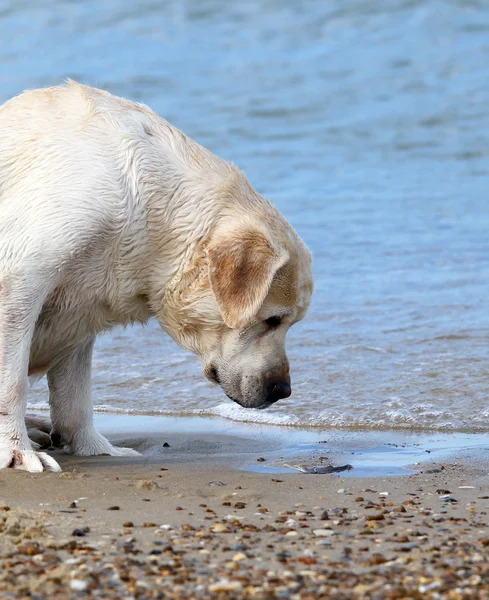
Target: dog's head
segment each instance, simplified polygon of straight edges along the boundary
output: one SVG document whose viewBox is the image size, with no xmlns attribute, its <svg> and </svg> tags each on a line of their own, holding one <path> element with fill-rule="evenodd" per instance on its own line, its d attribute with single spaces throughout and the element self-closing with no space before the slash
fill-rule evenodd
<svg viewBox="0 0 489 600">
<path fill-rule="evenodd" d="M 289 397 L 291 393 L 289 365 L 285 349 L 285 337 L 290 326 L 302 319 L 309 305 L 312 292 L 311 257 L 306 247 L 287 222 L 277 213 L 277 222 L 270 224 L 248 221 L 219 229 L 209 240 L 198 262 L 200 275 L 179 294 L 171 313 L 172 319 L 165 318 L 165 329 L 183 346 L 197 353 L 201 358 L 203 372 L 208 379 L 220 385 L 228 397 L 244 407 L 265 408 L 278 400 Z"/>
</svg>

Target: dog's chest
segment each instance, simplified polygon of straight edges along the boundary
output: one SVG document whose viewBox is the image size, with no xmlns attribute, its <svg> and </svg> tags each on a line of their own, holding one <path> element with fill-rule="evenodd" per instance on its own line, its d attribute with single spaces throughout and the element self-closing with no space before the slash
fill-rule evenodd
<svg viewBox="0 0 489 600">
<path fill-rule="evenodd" d="M 34 369 L 39 366 L 43 367 L 52 364 L 56 361 L 58 357 L 82 343 L 87 339 L 120 324 L 125 325 L 132 323 L 147 321 L 150 315 L 147 305 L 147 299 L 142 296 L 125 296 L 117 297 L 116 302 L 111 302 L 86 289 L 71 289 L 67 287 L 60 287 L 53 292 L 46 302 L 36 324 L 31 347 L 30 360 L 30 368 Z"/>
</svg>

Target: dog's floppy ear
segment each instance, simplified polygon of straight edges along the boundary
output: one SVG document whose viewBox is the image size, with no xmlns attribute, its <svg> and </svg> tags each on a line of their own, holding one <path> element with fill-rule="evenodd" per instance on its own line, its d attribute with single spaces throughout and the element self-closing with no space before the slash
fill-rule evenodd
<svg viewBox="0 0 489 600">
<path fill-rule="evenodd" d="M 217 300 L 222 317 L 227 326 L 234 329 L 242 327 L 248 323 L 258 311 L 268 294 L 272 281 L 277 270 L 285 264 L 289 258 L 286 252 L 277 252 L 263 233 L 252 229 L 227 234 L 208 247 L 209 265 L 209 274 L 212 290 Z"/>
</svg>

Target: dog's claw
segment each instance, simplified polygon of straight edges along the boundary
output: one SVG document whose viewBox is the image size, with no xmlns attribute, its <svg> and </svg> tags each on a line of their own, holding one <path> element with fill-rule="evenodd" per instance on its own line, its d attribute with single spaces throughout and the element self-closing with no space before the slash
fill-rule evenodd
<svg viewBox="0 0 489 600">
<path fill-rule="evenodd" d="M 60 472 L 61 468 L 55 460 L 46 453 L 29 450 L 20 450 L 9 448 L 0 448 L 0 469 L 5 468 L 10 468 L 19 470 L 23 470 L 34 473 L 46 470 L 54 472 Z"/>
</svg>

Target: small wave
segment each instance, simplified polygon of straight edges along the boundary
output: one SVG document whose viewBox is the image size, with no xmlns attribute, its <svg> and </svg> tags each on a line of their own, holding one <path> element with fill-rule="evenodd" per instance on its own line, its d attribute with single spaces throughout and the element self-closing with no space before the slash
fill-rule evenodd
<svg viewBox="0 0 489 600">
<path fill-rule="evenodd" d="M 279 427 L 332 430 L 426 431 L 473 432 L 489 432 L 489 412 L 481 412 L 469 421 L 446 410 L 438 410 L 430 405 L 420 405 L 409 409 L 400 407 L 398 403 L 392 404 L 380 413 L 373 414 L 368 406 L 362 411 L 343 413 L 339 410 L 327 409 L 316 414 L 296 415 L 285 413 L 270 412 L 252 409 L 247 409 L 225 402 L 205 409 L 177 410 L 167 409 L 142 410 L 130 407 L 122 408 L 107 404 L 94 406 L 95 413 L 177 417 L 218 417 L 230 421 Z M 45 403 L 28 403 L 28 411 L 47 411 L 50 407 Z"/>
</svg>

